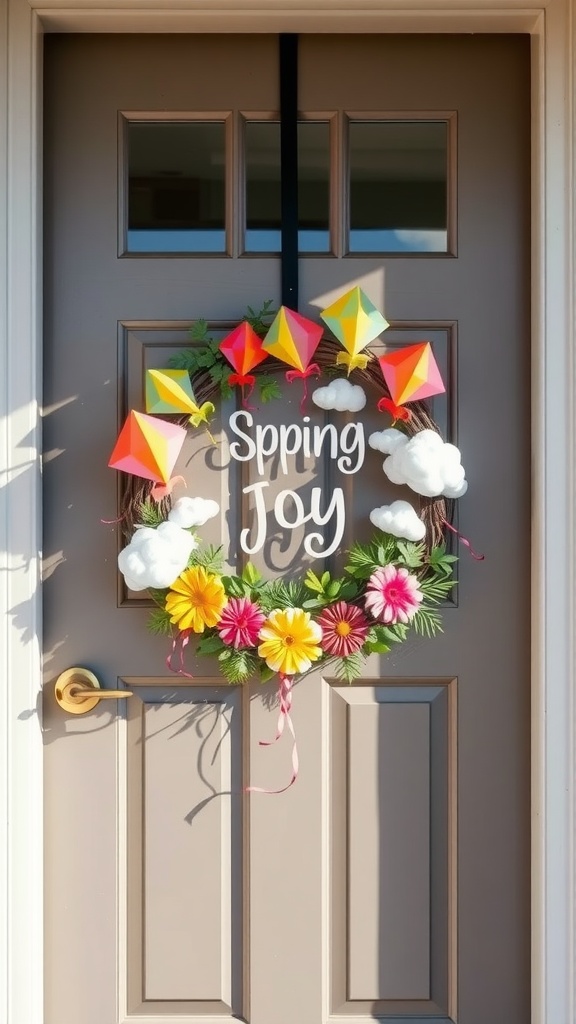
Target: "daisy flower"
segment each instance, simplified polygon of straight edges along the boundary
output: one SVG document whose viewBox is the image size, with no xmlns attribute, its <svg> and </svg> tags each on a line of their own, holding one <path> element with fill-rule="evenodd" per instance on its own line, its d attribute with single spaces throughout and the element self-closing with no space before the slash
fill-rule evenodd
<svg viewBox="0 0 576 1024">
<path fill-rule="evenodd" d="M 398 568 L 392 565 L 387 565 L 373 573 L 368 582 L 365 603 L 366 610 L 370 612 L 372 616 L 386 624 L 407 623 L 414 617 L 423 598 L 417 577 L 409 573 L 406 568 Z"/>
<path fill-rule="evenodd" d="M 344 657 L 357 651 L 362 647 L 369 629 L 369 622 L 361 609 L 344 601 L 340 601 L 323 610 L 317 621 L 322 629 L 322 649 L 331 656 Z"/>
<path fill-rule="evenodd" d="M 218 628 L 219 635 L 223 642 L 237 649 L 255 646 L 258 640 L 260 630 L 266 618 L 260 607 L 245 596 L 244 598 L 230 598 L 222 613 Z"/>
<path fill-rule="evenodd" d="M 273 609 L 259 632 L 259 637 L 262 642 L 258 648 L 258 653 L 271 670 L 287 676 L 298 674 L 308 670 L 313 662 L 322 656 L 322 649 L 319 645 L 322 638 L 322 630 L 319 624 L 312 620 L 310 613 L 298 608 Z"/>
<path fill-rule="evenodd" d="M 171 586 L 166 598 L 165 608 L 170 615 L 171 620 L 181 631 L 189 629 L 196 633 L 202 633 L 206 627 L 210 628 L 217 625 L 227 601 L 223 585 L 220 576 L 208 573 L 202 566 L 194 566 L 185 570 Z"/>
</svg>

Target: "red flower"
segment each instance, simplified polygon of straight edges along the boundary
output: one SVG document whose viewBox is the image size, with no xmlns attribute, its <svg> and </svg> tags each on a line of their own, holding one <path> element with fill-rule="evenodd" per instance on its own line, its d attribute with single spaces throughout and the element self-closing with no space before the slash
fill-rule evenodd
<svg viewBox="0 0 576 1024">
<path fill-rule="evenodd" d="M 218 627 L 218 632 L 223 642 L 238 649 L 255 646 L 258 640 L 258 635 L 266 617 L 258 605 L 254 603 L 248 598 L 231 598 L 222 612 Z"/>
<path fill-rule="evenodd" d="M 321 646 L 326 653 L 333 656 L 342 657 L 358 651 L 363 645 L 370 626 L 369 622 L 361 609 L 344 601 L 340 601 L 335 604 L 326 608 L 318 618 L 318 622 L 322 628 L 322 637 Z"/>
</svg>

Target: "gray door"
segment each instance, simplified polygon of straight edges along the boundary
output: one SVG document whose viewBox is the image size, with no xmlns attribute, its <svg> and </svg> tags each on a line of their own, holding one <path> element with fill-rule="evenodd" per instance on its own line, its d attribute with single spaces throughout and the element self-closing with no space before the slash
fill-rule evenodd
<svg viewBox="0 0 576 1024">
<path fill-rule="evenodd" d="M 471 489 L 460 504 L 458 527 L 487 557 L 477 564 L 462 546 L 457 599 L 446 607 L 441 638 L 409 642 L 392 655 L 374 656 L 363 679 L 349 687 L 318 671 L 295 686 L 293 715 L 301 763 L 298 781 L 282 796 L 245 795 L 246 784 L 278 788 L 290 775 L 290 743 L 259 747 L 276 729 L 275 684 L 228 687 L 212 661 L 185 654 L 189 679 L 166 669 L 166 640 L 147 634 L 148 601 L 125 591 L 117 574 L 118 527 L 100 522 L 120 516 L 116 475 L 106 465 L 125 411 L 141 405 L 143 372 L 187 345 L 190 322 L 205 317 L 217 332 L 266 299 L 280 302 L 276 246 L 274 160 L 278 100 L 277 39 L 267 36 L 120 36 L 46 38 L 45 662 L 46 666 L 46 1024 L 174 1023 L 239 1018 L 255 1024 L 322 1024 L 332 1019 L 524 1024 L 529 1016 L 529 116 L 529 41 L 521 37 L 302 36 L 299 87 L 307 222 L 302 226 L 301 311 L 315 318 L 332 297 L 358 282 L 391 321 L 390 341 L 432 340 L 448 386 L 433 415 L 463 451 Z M 203 534 L 234 557 L 241 528 L 253 522 L 240 495 L 247 482 L 227 466 L 225 431 L 217 453 L 204 439 L 189 442 L 182 467 L 190 492 L 218 498 L 223 514 Z M 51 696 L 57 674 L 76 664 L 90 668 L 106 688 L 128 687 L 134 695 L 77 718 L 66 716 Z M 362 473 L 348 480 L 345 545 L 370 533 L 368 512 L 386 498 L 379 457 L 371 452 Z M 261 560 L 268 574 L 301 571 L 301 536 L 277 533 L 269 516 L 270 541 Z M 291 485 L 305 495 L 325 471 L 320 460 L 271 479 L 270 493 Z M 372 218 L 371 188 L 380 173 L 394 197 L 386 224 Z M 442 187 L 437 148 L 448 177 L 444 219 L 417 218 Z M 293 423 L 299 402 L 287 384 L 283 399 L 261 416 Z M 180 176 L 174 172 L 173 123 L 192 132 Z M 393 222 L 396 208 L 414 212 L 407 226 Z M 196 225 L 188 236 L 178 219 L 185 208 Z M 128 192 L 127 150 L 134 156 L 133 193 Z M 390 161 L 382 161 L 384 131 L 392 140 Z"/>
</svg>

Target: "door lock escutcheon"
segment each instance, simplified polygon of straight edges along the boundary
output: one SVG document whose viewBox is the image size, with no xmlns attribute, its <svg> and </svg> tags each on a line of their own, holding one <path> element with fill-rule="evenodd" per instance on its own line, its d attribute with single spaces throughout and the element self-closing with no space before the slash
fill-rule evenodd
<svg viewBox="0 0 576 1024">
<path fill-rule="evenodd" d="M 55 698 L 60 707 L 68 713 L 78 715 L 85 714 L 98 705 L 101 700 L 126 698 L 132 696 L 132 691 L 126 690 L 105 690 L 101 688 L 99 680 L 90 670 L 80 667 L 72 667 L 60 674 L 55 683 Z"/>
</svg>

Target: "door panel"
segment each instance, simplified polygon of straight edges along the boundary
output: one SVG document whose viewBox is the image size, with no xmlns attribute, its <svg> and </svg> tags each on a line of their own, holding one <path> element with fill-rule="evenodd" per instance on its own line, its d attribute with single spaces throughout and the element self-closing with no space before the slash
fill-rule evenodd
<svg viewBox="0 0 576 1024">
<path fill-rule="evenodd" d="M 277 256 L 217 257 L 118 257 L 119 113 L 225 113 L 278 112 L 277 38 L 218 36 L 52 36 L 46 40 L 46 279 L 45 541 L 46 785 L 46 1024 L 169 1024 L 240 1018 L 255 1024 L 323 1024 L 331 1019 L 522 1024 L 529 1018 L 529 373 L 529 76 L 529 40 L 519 37 L 301 37 L 299 107 L 335 118 L 333 173 L 344 205 L 331 213 L 341 249 L 345 218 L 345 147 L 337 143 L 346 115 L 455 118 L 457 255 L 304 257 L 300 260 L 301 312 L 314 316 L 337 294 L 359 282 L 392 323 L 385 344 L 431 339 L 448 391 L 432 404 L 443 433 L 461 446 L 471 488 L 459 507 L 459 527 L 487 556 L 480 565 L 462 548 L 457 596 L 444 609 L 444 633 L 434 641 L 414 640 L 384 658 L 373 656 L 363 679 L 349 687 L 319 670 L 295 684 L 293 713 L 301 767 L 295 786 L 280 796 L 244 793 L 246 785 L 281 788 L 290 776 L 290 742 L 262 748 L 277 724 L 276 684 L 230 688 L 217 676 L 215 662 L 185 653 L 186 679 L 166 668 L 169 643 L 146 632 L 147 598 L 127 592 L 116 570 L 120 523 L 118 483 L 106 463 L 127 410 L 142 407 L 144 371 L 187 345 L 190 322 L 204 316 L 218 333 L 268 297 L 279 304 L 280 266 Z M 344 488 L 347 516 L 342 548 L 371 535 L 368 512 L 399 492 L 384 483 L 380 456 L 369 449 L 361 473 L 345 477 L 325 460 L 266 465 L 268 542 L 256 558 L 268 574 L 302 572 L 302 536 L 278 530 L 270 511 L 275 492 L 293 486 L 306 501 L 312 486 Z M 218 499 L 223 513 L 202 531 L 202 540 L 223 545 L 232 565 L 238 563 L 240 529 L 255 527 L 254 510 L 243 489 L 258 479 L 229 458 L 229 404 L 218 410 L 215 448 L 201 432 L 189 437 L 176 471 L 187 477 L 189 493 Z M 50 696 L 57 673 L 77 663 L 89 666 L 107 688 L 126 687 L 134 696 L 67 719 Z M 282 400 L 254 413 L 256 423 L 300 423 L 298 384 L 285 385 Z M 242 187 L 238 174 L 229 195 L 237 229 Z M 369 410 L 363 416 L 366 432 L 388 424 Z M 307 408 L 312 422 L 324 422 L 315 406 Z"/>
</svg>

